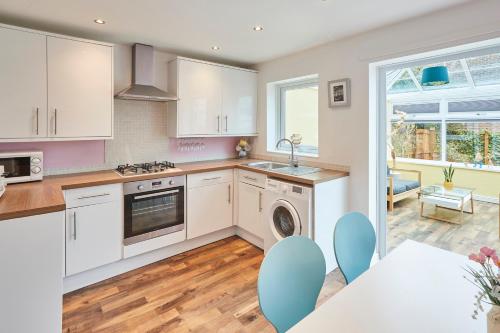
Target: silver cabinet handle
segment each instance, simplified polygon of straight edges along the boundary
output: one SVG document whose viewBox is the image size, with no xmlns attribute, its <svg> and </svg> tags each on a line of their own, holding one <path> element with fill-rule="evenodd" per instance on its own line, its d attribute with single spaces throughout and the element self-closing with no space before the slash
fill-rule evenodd
<svg viewBox="0 0 500 333">
<path fill-rule="evenodd" d="M 73 240 L 76 240 L 77 238 L 77 226 L 76 215 L 76 211 L 74 211 L 73 214 Z"/>
<path fill-rule="evenodd" d="M 54 135 L 57 135 L 57 109 L 54 109 Z"/>
<path fill-rule="evenodd" d="M 244 178 L 249 180 L 254 181 L 256 182 L 257 180 L 258 179 L 254 177 L 244 176 Z"/>
<path fill-rule="evenodd" d="M 39 107 L 37 107 L 36 110 L 36 134 L 38 137 L 39 133 Z"/>
<path fill-rule="evenodd" d="M 100 194 L 88 196 L 83 196 L 76 198 L 79 200 L 94 198 L 99 197 L 108 196 L 111 194 L 107 193 L 102 193 L 104 194 Z"/>
<path fill-rule="evenodd" d="M 217 132 L 220 132 L 220 116 L 217 116 Z"/>
<path fill-rule="evenodd" d="M 231 201 L 231 186 L 229 183 L 228 188 L 228 202 L 230 205 Z"/>
<path fill-rule="evenodd" d="M 262 192 L 259 191 L 259 212 L 262 212 Z"/>
<path fill-rule="evenodd" d="M 226 114 L 225 119 L 225 132 L 228 132 L 228 117 Z"/>
<path fill-rule="evenodd" d="M 206 178 L 203 179 L 203 181 L 208 181 L 220 179 L 223 177 L 219 176 L 218 177 Z"/>
</svg>

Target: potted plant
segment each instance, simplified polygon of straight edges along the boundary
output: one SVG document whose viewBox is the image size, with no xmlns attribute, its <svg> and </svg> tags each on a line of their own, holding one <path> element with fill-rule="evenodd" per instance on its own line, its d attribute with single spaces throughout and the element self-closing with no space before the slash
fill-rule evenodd
<svg viewBox="0 0 500 333">
<path fill-rule="evenodd" d="M 247 153 L 251 150 L 251 146 L 250 145 L 246 139 L 240 139 L 236 147 L 236 151 L 238 152 L 238 157 L 241 158 L 245 158 L 247 157 Z"/>
<path fill-rule="evenodd" d="M 480 264 L 481 269 L 478 270 L 469 266 L 465 270 L 471 275 L 472 279 L 465 277 L 469 281 L 478 287 L 480 290 L 475 298 L 477 299 L 474 304 L 475 308 L 472 318 L 476 320 L 480 310 L 484 311 L 482 303 L 491 304 L 491 308 L 487 315 L 487 321 L 488 333 L 500 332 L 500 278 L 499 274 L 500 260 L 495 250 L 487 247 L 482 247 L 478 255 L 474 253 L 469 255 L 469 259 Z"/>
<path fill-rule="evenodd" d="M 450 190 L 453 188 L 453 178 L 455 170 L 452 166 L 452 164 L 449 164 L 451 165 L 447 168 L 443 168 L 443 172 L 445 179 L 444 184 L 444 188 Z"/>
</svg>

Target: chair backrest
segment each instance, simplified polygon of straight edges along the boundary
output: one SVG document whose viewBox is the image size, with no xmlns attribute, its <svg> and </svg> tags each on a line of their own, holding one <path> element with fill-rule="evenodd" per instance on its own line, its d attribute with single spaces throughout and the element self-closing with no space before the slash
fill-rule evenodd
<svg viewBox="0 0 500 333">
<path fill-rule="evenodd" d="M 271 248 L 264 259 L 259 272 L 258 283 L 258 293 L 260 309 L 264 315 L 273 325 L 278 333 L 285 332 L 315 309 L 317 300 L 325 279 L 326 269 L 325 259 L 323 253 L 317 244 L 309 238 L 298 236 L 291 236 L 280 241 Z"/>
<path fill-rule="evenodd" d="M 340 269 L 348 284 L 355 279 L 370 267 L 371 260 L 374 254 L 376 239 L 375 232 L 372 224 L 366 216 L 358 212 L 352 212 L 345 215 L 338 220 L 334 231 L 333 244 L 335 256 Z"/>
</svg>

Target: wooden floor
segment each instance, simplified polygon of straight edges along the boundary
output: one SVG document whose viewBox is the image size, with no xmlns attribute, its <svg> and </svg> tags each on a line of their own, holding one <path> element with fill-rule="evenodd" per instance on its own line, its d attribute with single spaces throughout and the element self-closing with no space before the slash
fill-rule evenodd
<svg viewBox="0 0 500 333">
<path fill-rule="evenodd" d="M 259 268 L 263 258 L 263 252 L 247 242 L 237 237 L 232 237 L 141 268 L 66 295 L 64 299 L 63 322 L 63 332 L 142 332 L 154 333 L 166 332 L 274 332 L 273 328 L 265 319 L 259 311 L 256 287 Z M 345 285 L 337 270 L 328 275 L 318 303 L 320 304 L 340 290 Z"/>
<path fill-rule="evenodd" d="M 395 208 L 393 212 L 388 212 L 388 246 L 389 252 L 403 241 L 407 239 L 411 239 L 465 255 L 478 251 L 480 247 L 487 245 L 500 251 L 499 224 L 499 205 L 482 202 L 478 201 L 474 201 L 474 214 L 465 214 L 464 221 L 462 225 L 443 222 L 425 218 L 421 218 L 419 214 L 420 208 L 418 199 L 416 197 L 403 200 L 395 204 Z M 438 208 L 437 214 L 447 218 L 457 220 L 458 218 L 457 212 L 441 209 Z M 433 206 L 428 205 L 423 214 L 435 214 Z"/>
</svg>

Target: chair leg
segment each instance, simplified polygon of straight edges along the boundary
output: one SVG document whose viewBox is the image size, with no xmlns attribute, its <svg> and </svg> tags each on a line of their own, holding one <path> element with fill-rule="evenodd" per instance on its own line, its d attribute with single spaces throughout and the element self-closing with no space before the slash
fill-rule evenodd
<svg viewBox="0 0 500 333">
<path fill-rule="evenodd" d="M 389 201 L 389 207 L 388 209 L 391 213 L 394 209 L 394 201 L 392 200 Z"/>
</svg>

